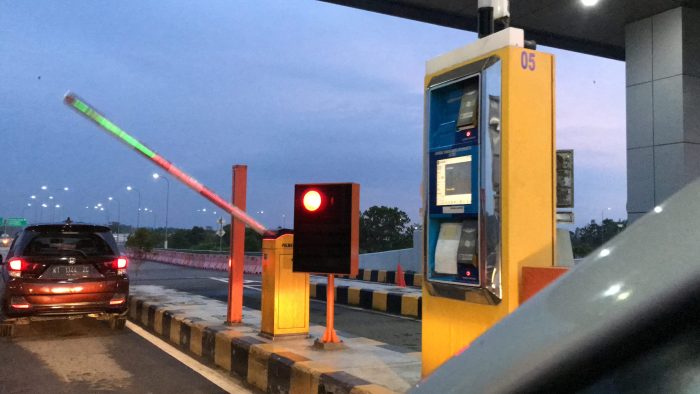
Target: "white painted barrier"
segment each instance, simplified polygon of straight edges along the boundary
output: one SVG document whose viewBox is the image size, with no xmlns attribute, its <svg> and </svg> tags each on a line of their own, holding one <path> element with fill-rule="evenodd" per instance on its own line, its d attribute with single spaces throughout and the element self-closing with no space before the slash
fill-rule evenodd
<svg viewBox="0 0 700 394">
<path fill-rule="evenodd" d="M 203 254 L 166 250 L 156 250 L 149 252 L 140 252 L 128 249 L 126 255 L 131 259 L 153 261 L 187 267 L 220 271 L 228 271 L 229 267 L 229 256 L 220 254 Z M 262 274 L 262 255 L 245 255 L 244 262 L 244 273 L 249 274 Z"/>
</svg>

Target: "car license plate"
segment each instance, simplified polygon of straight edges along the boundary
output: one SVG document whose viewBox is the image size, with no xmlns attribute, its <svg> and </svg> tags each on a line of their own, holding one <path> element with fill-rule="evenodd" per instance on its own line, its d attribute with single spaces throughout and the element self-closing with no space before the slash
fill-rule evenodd
<svg viewBox="0 0 700 394">
<path fill-rule="evenodd" d="M 93 277 L 96 272 L 92 266 L 88 265 L 57 265 L 49 268 L 41 278 L 48 278 L 75 279 L 82 278 Z"/>
</svg>

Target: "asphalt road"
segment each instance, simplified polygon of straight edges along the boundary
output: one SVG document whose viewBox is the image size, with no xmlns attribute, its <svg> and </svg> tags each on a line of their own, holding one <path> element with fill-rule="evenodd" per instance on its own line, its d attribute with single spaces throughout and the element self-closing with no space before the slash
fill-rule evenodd
<svg viewBox="0 0 700 394">
<path fill-rule="evenodd" d="M 41 392 L 64 393 L 105 392 L 134 393 L 221 393 L 226 392 L 128 329 L 117 331 L 111 330 L 105 322 L 87 318 L 86 319 L 33 322 L 29 325 L 18 326 L 14 339 L 0 338 L 0 393 L 37 393 Z"/>
<path fill-rule="evenodd" d="M 390 344 L 411 352 L 421 351 L 421 322 L 418 320 L 390 315 L 336 304 L 335 313 L 335 326 L 339 334 L 349 336 L 362 336 Z M 140 284 L 159 285 L 212 298 L 226 302 L 228 294 L 228 284 L 212 278 L 224 279 L 228 277 L 227 273 L 223 272 L 195 269 L 151 262 L 139 262 L 132 260 L 130 264 L 129 272 L 131 284 Z M 246 275 L 245 279 L 247 282 L 244 289 L 244 306 L 260 310 L 261 294 L 259 290 L 261 277 L 257 275 Z M 310 304 L 310 323 L 325 325 L 325 302 L 312 300 Z"/>
</svg>

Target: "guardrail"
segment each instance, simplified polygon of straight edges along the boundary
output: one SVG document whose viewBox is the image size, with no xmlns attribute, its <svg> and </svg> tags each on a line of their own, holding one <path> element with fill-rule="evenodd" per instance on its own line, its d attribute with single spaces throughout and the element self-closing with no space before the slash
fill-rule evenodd
<svg viewBox="0 0 700 394">
<path fill-rule="evenodd" d="M 130 259 L 141 260 L 147 260 L 194 268 L 222 271 L 228 271 L 229 265 L 229 256 L 221 254 L 207 254 L 166 250 L 159 250 L 148 252 L 137 251 L 132 249 L 127 249 L 126 254 Z M 262 255 L 258 253 L 252 255 L 246 254 L 244 262 L 244 273 L 251 274 L 262 274 Z"/>
</svg>

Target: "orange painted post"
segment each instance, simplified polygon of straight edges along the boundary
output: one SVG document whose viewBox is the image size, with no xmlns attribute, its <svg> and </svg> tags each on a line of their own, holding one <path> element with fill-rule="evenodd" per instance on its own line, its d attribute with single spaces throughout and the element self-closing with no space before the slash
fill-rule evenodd
<svg viewBox="0 0 700 394">
<path fill-rule="evenodd" d="M 334 298 L 335 294 L 334 277 L 333 273 L 328 275 L 327 288 L 326 305 L 327 321 L 326 330 L 321 340 L 322 343 L 339 343 L 341 342 L 336 333 L 334 329 Z"/>
<path fill-rule="evenodd" d="M 242 323 L 243 292 L 244 264 L 245 224 L 231 215 L 230 250 L 229 289 L 227 320 L 228 324 Z M 247 170 L 247 165 L 233 165 L 232 193 L 233 205 L 245 212 L 246 206 Z"/>
</svg>

